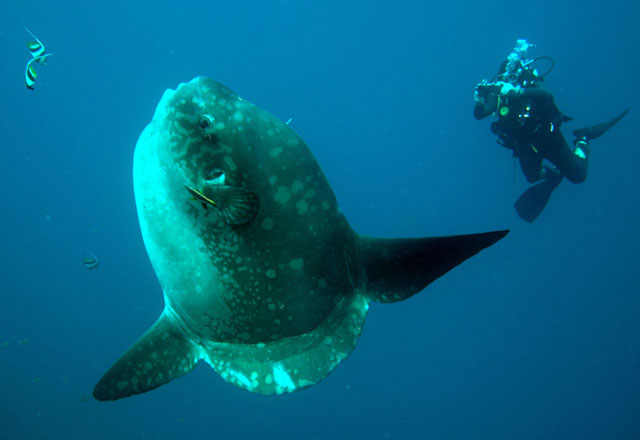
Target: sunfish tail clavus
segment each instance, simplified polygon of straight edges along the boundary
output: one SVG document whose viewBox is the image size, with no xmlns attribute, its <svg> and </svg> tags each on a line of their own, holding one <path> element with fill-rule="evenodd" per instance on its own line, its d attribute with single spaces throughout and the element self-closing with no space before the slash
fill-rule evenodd
<svg viewBox="0 0 640 440">
<path fill-rule="evenodd" d="M 392 302 L 406 299 L 452 268 L 504 236 L 507 231 L 447 237 L 408 239 L 385 239 L 360 236 L 352 230 L 338 207 L 334 194 L 307 145 L 288 125 L 211 79 L 200 77 L 164 93 L 151 122 L 138 139 L 134 160 L 134 190 L 143 240 L 164 294 L 165 309 L 155 324 L 111 367 L 95 387 L 93 395 L 99 400 L 113 400 L 150 390 L 191 371 L 198 360 L 204 360 L 227 381 L 243 389 L 264 394 L 276 394 L 303 389 L 325 378 L 353 349 L 361 332 L 370 301 Z"/>
</svg>

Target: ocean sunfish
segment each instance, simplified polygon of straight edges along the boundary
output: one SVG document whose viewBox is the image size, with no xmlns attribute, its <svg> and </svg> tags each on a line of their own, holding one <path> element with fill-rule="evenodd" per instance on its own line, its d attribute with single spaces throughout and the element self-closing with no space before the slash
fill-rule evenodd
<svg viewBox="0 0 640 440">
<path fill-rule="evenodd" d="M 191 371 L 199 360 L 204 360 L 225 380 L 241 388 L 266 395 L 295 391 L 315 384 L 332 372 L 353 350 L 363 327 L 370 301 L 389 302 L 405 300 L 466 259 L 502 238 L 508 231 L 456 236 L 408 239 L 387 239 L 361 236 L 354 232 L 341 212 L 331 188 L 309 148 L 289 126 L 214 80 L 198 77 L 164 93 L 152 119 L 139 138 L 134 154 L 134 190 L 141 231 L 147 251 L 164 294 L 165 308 L 155 324 L 108 370 L 92 392 L 97 400 L 113 400 L 151 390 Z"/>
</svg>

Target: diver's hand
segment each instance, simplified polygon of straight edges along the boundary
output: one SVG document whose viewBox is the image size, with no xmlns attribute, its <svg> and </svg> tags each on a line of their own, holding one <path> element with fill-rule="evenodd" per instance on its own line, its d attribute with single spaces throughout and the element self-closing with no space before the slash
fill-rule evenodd
<svg viewBox="0 0 640 440">
<path fill-rule="evenodd" d="M 510 93 L 518 94 L 520 92 L 520 88 L 518 87 L 514 87 L 511 83 L 505 82 L 498 82 L 502 84 L 501 85 L 500 91 L 501 95 L 507 95 Z"/>
<path fill-rule="evenodd" d="M 485 104 L 489 101 L 494 100 L 495 96 L 499 91 L 501 86 L 497 83 L 490 83 L 486 80 L 482 80 L 475 88 L 474 97 L 475 102 L 479 104 Z"/>
<path fill-rule="evenodd" d="M 485 97 L 480 95 L 478 92 L 477 88 L 474 93 L 474 100 L 476 103 L 481 105 L 485 103 Z"/>
<path fill-rule="evenodd" d="M 485 98 L 488 93 L 487 87 L 488 83 L 489 82 L 485 79 L 484 79 L 476 85 L 474 92 L 474 100 L 476 103 L 481 105 L 485 103 Z"/>
</svg>

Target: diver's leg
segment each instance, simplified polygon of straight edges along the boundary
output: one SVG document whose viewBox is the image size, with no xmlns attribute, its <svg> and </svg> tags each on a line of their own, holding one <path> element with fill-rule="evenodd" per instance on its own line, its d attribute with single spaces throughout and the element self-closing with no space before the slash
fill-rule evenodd
<svg viewBox="0 0 640 440">
<path fill-rule="evenodd" d="M 546 166 L 542 166 L 543 155 L 540 153 L 540 149 L 536 147 L 534 151 L 533 147 L 528 154 L 519 155 L 522 170 L 528 181 L 532 183 L 542 180 L 542 182 L 533 185 L 529 188 L 519 197 L 514 206 L 519 216 L 524 220 L 532 223 L 544 209 L 553 191 L 559 184 L 562 179 L 562 174 L 555 168 Z"/>
<path fill-rule="evenodd" d="M 526 178 L 529 183 L 533 183 L 538 181 L 543 178 L 542 162 L 542 158 L 536 154 L 533 153 L 529 154 L 522 154 L 518 157 L 522 171 Z"/>
<path fill-rule="evenodd" d="M 562 179 L 562 174 L 554 167 L 545 166 L 541 168 L 541 160 L 537 154 L 536 156 L 538 159 L 537 172 L 538 180 L 543 179 L 542 182 L 533 185 L 529 188 L 519 197 L 514 206 L 519 216 L 525 221 L 532 222 L 537 218 L 544 209 L 553 191 L 559 184 Z"/>
<path fill-rule="evenodd" d="M 554 131 L 544 138 L 544 147 L 541 147 L 544 157 L 552 163 L 560 172 L 565 177 L 572 183 L 582 183 L 586 178 L 588 166 L 588 161 L 590 150 L 587 142 L 576 143 L 575 147 L 571 148 L 560 131 Z"/>
</svg>

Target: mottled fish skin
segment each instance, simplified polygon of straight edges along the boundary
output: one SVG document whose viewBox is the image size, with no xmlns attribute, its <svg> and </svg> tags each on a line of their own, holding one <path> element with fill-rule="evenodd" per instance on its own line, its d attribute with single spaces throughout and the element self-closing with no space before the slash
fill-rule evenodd
<svg viewBox="0 0 640 440">
<path fill-rule="evenodd" d="M 354 348 L 362 328 L 370 300 L 393 301 L 405 299 L 465 259 L 504 236 L 505 231 L 450 238 L 390 240 L 359 237 L 348 224 L 340 210 L 330 186 L 308 147 L 291 128 L 274 116 L 243 99 L 218 82 L 200 77 L 164 93 L 152 120 L 139 138 L 134 157 L 134 188 L 142 236 L 152 264 L 164 293 L 165 310 L 149 331 L 109 369 L 93 390 L 97 400 L 113 400 L 150 390 L 189 372 L 201 358 L 226 380 L 246 390 L 270 395 L 295 391 L 314 384 L 326 377 Z M 260 206 L 244 224 L 229 222 L 221 209 L 205 209 L 193 200 L 187 188 L 196 188 L 213 201 L 222 184 L 254 194 Z M 374 272 L 386 274 L 375 278 Z"/>
<path fill-rule="evenodd" d="M 272 341 L 309 332 L 326 319 L 342 296 L 351 293 L 354 288 L 345 270 L 345 249 L 352 251 L 346 261 L 353 260 L 356 238 L 337 207 L 335 196 L 310 151 L 297 134 L 278 119 L 244 100 L 223 85 L 208 79 L 200 78 L 178 88 L 167 109 L 166 128 L 173 135 L 157 155 L 168 180 L 171 202 L 155 204 L 157 181 L 153 178 L 154 187 L 140 193 L 136 184 L 136 197 L 145 200 L 146 209 L 139 211 L 141 220 L 155 216 L 189 225 L 190 238 L 179 240 L 183 259 L 202 259 L 197 265 L 181 264 L 178 282 L 171 282 L 175 277 L 175 262 L 154 265 L 166 294 L 186 321 L 193 323 L 199 337 L 216 341 L 253 344 Z M 251 224 L 238 228 L 223 222 L 219 211 L 211 209 L 204 211 L 196 204 L 189 203 L 185 193 L 173 183 L 184 182 L 192 188 L 202 188 L 202 194 L 209 195 L 205 177 L 212 168 L 223 169 L 228 186 L 246 188 L 257 195 L 261 203 L 260 211 Z M 175 238 L 154 228 L 155 220 L 149 220 L 145 235 L 169 249 L 174 248 Z M 203 113 L 213 116 L 215 130 L 209 138 L 204 137 L 198 122 Z M 191 299 L 199 291 L 217 292 L 202 296 L 194 306 Z M 333 264 L 335 252 L 340 252 L 341 262 Z M 164 261 L 166 252 L 156 257 Z M 342 237 L 337 245 L 334 236 Z M 185 284 L 185 276 L 192 281 Z"/>
<path fill-rule="evenodd" d="M 369 302 L 356 292 L 361 270 L 357 255 L 357 237 L 338 209 L 335 196 L 311 152 L 299 136 L 279 119 L 241 98 L 220 83 L 204 78 L 197 78 L 164 94 L 152 121 L 140 137 L 134 157 L 134 187 L 143 240 L 165 295 L 165 312 L 155 327 L 162 328 L 169 319 L 194 347 L 184 350 L 176 345 L 164 350 L 171 354 L 185 352 L 190 359 L 163 372 L 156 357 L 148 373 L 135 368 L 124 371 L 128 353 L 105 376 L 93 393 L 99 400 L 112 399 L 149 389 L 187 372 L 197 359 L 205 359 L 223 378 L 243 388 L 267 394 L 291 391 L 311 385 L 326 376 L 354 347 L 361 330 Z M 259 211 L 249 223 L 238 225 L 228 223 L 220 209 L 203 209 L 185 188 L 196 188 L 208 197 L 218 190 L 209 178 L 222 170 L 226 186 L 247 189 L 259 199 Z M 143 338 L 130 352 L 143 353 L 146 346 Z M 199 122 L 205 114 L 212 122 L 204 130 Z M 135 375 L 135 387 L 121 376 Z M 157 378 L 144 377 L 153 371 Z"/>
</svg>

